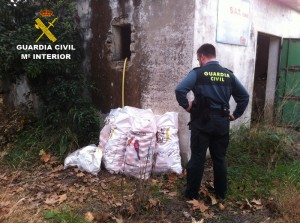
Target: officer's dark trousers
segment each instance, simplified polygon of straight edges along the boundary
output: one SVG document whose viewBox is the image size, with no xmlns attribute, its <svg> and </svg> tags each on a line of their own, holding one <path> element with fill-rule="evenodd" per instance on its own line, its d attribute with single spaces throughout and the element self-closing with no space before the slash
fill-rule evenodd
<svg viewBox="0 0 300 223">
<path fill-rule="evenodd" d="M 211 157 L 213 162 L 214 180 L 214 187 L 217 197 L 224 198 L 227 190 L 227 167 L 226 154 L 229 141 L 229 121 L 228 117 L 224 117 L 218 114 L 210 114 L 210 120 L 203 124 L 203 122 L 195 120 L 193 124 L 193 121 L 190 126 L 191 132 L 191 158 L 187 165 L 187 181 L 186 196 L 192 198 L 197 198 L 201 183 L 203 175 L 206 156 L 207 148 L 209 148 Z"/>
</svg>

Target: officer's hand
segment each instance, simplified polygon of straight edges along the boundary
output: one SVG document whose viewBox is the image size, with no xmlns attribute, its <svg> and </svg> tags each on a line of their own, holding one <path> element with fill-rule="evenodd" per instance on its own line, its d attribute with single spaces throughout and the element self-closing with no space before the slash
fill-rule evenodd
<svg viewBox="0 0 300 223">
<path fill-rule="evenodd" d="M 190 111 L 192 107 L 193 101 L 189 101 L 189 107 L 185 110 L 190 113 Z"/>
<path fill-rule="evenodd" d="M 229 120 L 232 121 L 236 120 L 235 119 L 234 115 L 230 114 L 229 116 Z"/>
</svg>

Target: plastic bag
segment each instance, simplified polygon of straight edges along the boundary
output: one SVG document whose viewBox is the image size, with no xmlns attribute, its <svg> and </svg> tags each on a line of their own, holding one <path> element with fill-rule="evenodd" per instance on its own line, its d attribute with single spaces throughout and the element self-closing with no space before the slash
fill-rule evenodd
<svg viewBox="0 0 300 223">
<path fill-rule="evenodd" d="M 67 156 L 64 161 L 64 169 L 65 169 L 70 166 L 77 166 L 81 171 L 85 171 L 90 173 L 94 175 L 97 175 L 100 170 L 102 156 L 102 152 L 100 148 L 95 145 L 90 145 L 85 147 L 84 147 L 75 151 Z"/>
</svg>

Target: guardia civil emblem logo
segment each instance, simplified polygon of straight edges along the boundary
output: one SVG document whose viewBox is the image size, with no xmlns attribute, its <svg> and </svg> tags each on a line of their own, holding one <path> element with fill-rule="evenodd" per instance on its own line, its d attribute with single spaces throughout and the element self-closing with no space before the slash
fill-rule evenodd
<svg viewBox="0 0 300 223">
<path fill-rule="evenodd" d="M 59 19 L 56 17 L 50 22 L 48 22 L 48 26 L 46 26 L 40 18 L 38 18 L 35 20 L 36 24 L 35 23 L 35 28 L 40 29 L 42 32 L 38 38 L 36 40 L 37 43 L 43 36 L 45 36 L 50 40 L 53 42 L 56 42 L 57 39 L 50 30 L 51 27 L 54 27 L 54 23 Z M 51 17 L 53 14 L 53 12 L 49 10 L 43 10 L 38 14 L 43 17 Z"/>
</svg>

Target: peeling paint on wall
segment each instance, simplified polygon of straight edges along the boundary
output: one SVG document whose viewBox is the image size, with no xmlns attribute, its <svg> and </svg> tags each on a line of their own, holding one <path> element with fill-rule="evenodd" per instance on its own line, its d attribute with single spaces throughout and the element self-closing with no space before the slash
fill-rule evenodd
<svg viewBox="0 0 300 223">
<path fill-rule="evenodd" d="M 80 25 L 83 30 L 83 39 L 84 59 L 83 63 L 84 73 L 90 76 L 91 69 L 90 62 L 90 42 L 92 38 L 92 31 L 90 21 L 91 23 L 91 5 L 90 0 L 77 0 L 77 7 L 78 15 L 80 19 Z"/>
<path fill-rule="evenodd" d="M 136 107 L 140 107 L 140 90 L 142 85 L 140 80 L 141 53 L 135 51 L 139 48 L 138 34 L 141 26 L 139 22 L 139 10 L 137 10 L 141 2 L 137 0 L 119 1 L 111 0 L 109 1 L 92 1 L 92 6 L 93 14 L 91 23 L 93 34 L 91 50 L 91 57 L 92 77 L 96 84 L 96 87 L 100 90 L 93 93 L 93 100 L 98 105 L 102 112 L 107 113 L 112 108 L 121 107 L 121 102 L 122 75 L 124 60 L 125 58 L 118 59 L 118 53 L 122 50 L 116 41 L 117 37 L 125 26 L 130 26 L 130 32 L 129 34 L 130 44 L 129 48 L 130 52 L 130 57 L 126 67 L 125 86 L 125 105 L 128 105 Z"/>
</svg>

